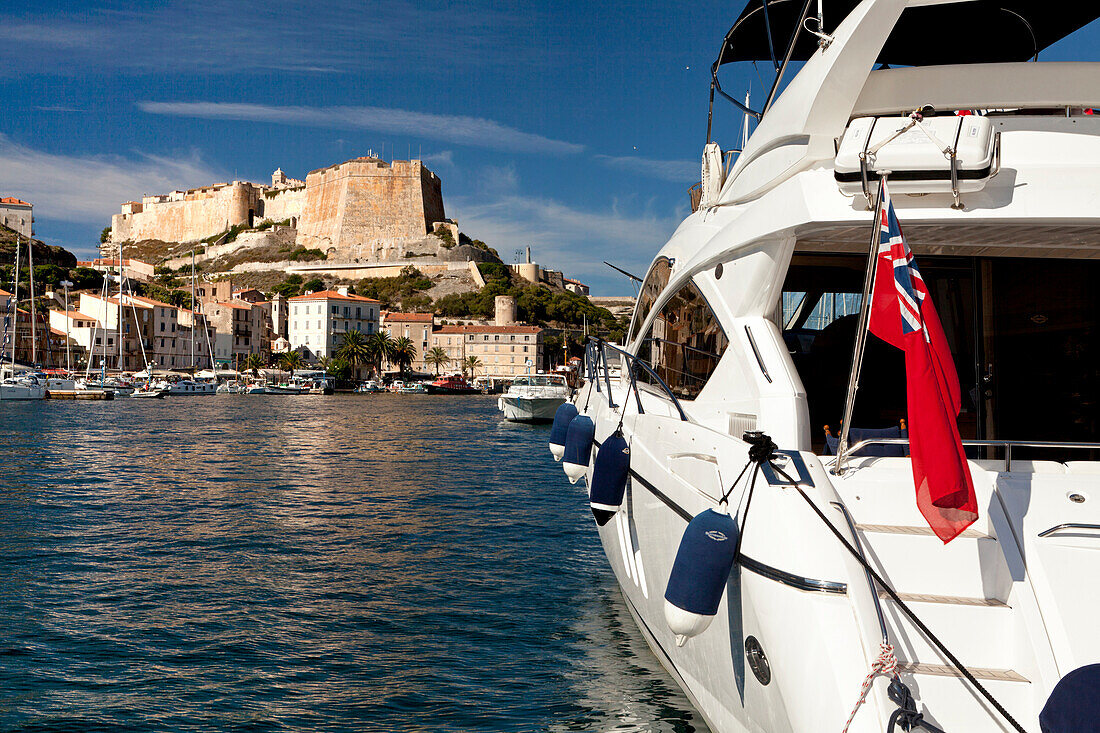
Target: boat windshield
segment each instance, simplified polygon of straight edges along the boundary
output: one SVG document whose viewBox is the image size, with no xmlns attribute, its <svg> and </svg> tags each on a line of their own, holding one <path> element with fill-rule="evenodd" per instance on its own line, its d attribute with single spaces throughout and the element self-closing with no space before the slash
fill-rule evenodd
<svg viewBox="0 0 1100 733">
<path fill-rule="evenodd" d="M 529 375 L 517 377 L 513 382 L 513 386 L 565 386 L 565 379 L 557 375 L 541 375 Z"/>
</svg>

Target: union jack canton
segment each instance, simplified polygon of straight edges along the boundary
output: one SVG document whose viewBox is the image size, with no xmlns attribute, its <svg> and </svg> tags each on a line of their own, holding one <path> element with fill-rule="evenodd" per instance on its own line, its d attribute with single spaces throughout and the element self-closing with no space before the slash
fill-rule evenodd
<svg viewBox="0 0 1100 733">
<path fill-rule="evenodd" d="M 881 209 L 880 244 L 879 255 L 890 259 L 893 267 L 895 285 L 898 296 L 903 336 L 921 329 L 927 342 L 930 337 L 924 323 L 921 308 L 927 293 L 925 284 L 908 245 L 903 236 L 888 192 L 883 190 L 884 199 Z"/>
</svg>

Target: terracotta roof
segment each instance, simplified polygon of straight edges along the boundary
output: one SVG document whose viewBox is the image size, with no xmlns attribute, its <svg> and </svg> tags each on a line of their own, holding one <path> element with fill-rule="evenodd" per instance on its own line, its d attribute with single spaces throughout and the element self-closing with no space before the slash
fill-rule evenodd
<svg viewBox="0 0 1100 733">
<path fill-rule="evenodd" d="M 20 205 L 27 206 L 33 206 L 28 202 L 26 202 L 14 197 L 4 197 L 0 199 L 0 204 Z"/>
<path fill-rule="evenodd" d="M 76 310 L 71 310 L 69 311 L 50 311 L 53 312 L 57 312 L 72 319 L 89 320 L 96 320 L 95 318 Z"/>
<path fill-rule="evenodd" d="M 495 325 L 459 325 L 457 326 L 442 326 L 435 329 L 434 333 L 461 333 L 480 334 L 489 333 L 504 334 L 509 333 L 536 334 L 544 330 L 540 327 L 524 325 L 497 326 Z"/>
<path fill-rule="evenodd" d="M 307 295 L 300 295 L 287 299 L 293 301 L 318 300 L 343 300 L 356 302 L 373 303 L 381 303 L 377 300 L 356 295 L 344 295 L 336 291 L 328 290 L 324 290 L 311 293 Z"/>
<path fill-rule="evenodd" d="M 390 312 L 383 312 L 383 319 L 386 321 L 422 322 L 427 323 L 433 322 L 434 318 L 434 314 L 430 313 L 412 313 Z"/>
</svg>

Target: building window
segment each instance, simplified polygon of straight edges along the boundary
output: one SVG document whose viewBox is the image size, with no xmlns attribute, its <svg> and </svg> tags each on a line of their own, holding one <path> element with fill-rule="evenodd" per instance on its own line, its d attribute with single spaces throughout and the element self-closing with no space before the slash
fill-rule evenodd
<svg viewBox="0 0 1100 733">
<path fill-rule="evenodd" d="M 355 310 L 356 312 L 356 316 L 355 314 L 356 319 L 360 319 L 362 317 L 361 314 L 361 307 L 357 306 Z"/>
<path fill-rule="evenodd" d="M 333 315 L 338 315 L 338 306 L 334 305 L 332 306 L 331 307 L 331 311 Z"/>
</svg>

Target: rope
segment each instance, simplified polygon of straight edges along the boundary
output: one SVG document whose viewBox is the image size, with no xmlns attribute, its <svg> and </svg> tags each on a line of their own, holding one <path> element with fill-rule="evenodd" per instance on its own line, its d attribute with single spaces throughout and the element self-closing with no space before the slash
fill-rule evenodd
<svg viewBox="0 0 1100 733">
<path fill-rule="evenodd" d="M 798 483 L 778 466 L 771 462 L 773 470 L 792 485 L 814 512 L 844 547 L 872 578 L 889 596 L 922 633 L 972 685 L 1018 733 L 1028 733 L 1013 717 L 986 689 L 975 677 L 902 600 L 894 590 L 842 535 L 808 496 Z"/>
<path fill-rule="evenodd" d="M 880 645 L 880 653 L 871 666 L 871 670 L 866 676 L 862 684 L 860 695 L 841 733 L 847 733 L 859 709 L 863 705 L 875 679 L 880 676 L 891 678 L 895 675 L 898 662 L 895 656 L 893 646 L 883 641 Z"/>
</svg>

